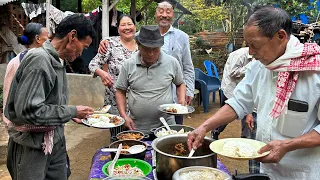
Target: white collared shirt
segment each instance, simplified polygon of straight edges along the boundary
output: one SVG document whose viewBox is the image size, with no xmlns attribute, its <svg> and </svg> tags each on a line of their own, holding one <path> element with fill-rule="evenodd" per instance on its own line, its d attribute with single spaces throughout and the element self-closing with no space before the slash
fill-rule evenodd
<svg viewBox="0 0 320 180">
<path fill-rule="evenodd" d="M 162 47 L 161 46 L 161 51 L 162 49 L 165 53 L 169 54 L 170 50 L 170 39 L 169 34 L 173 32 L 174 30 L 172 26 L 171 24 L 170 27 L 168 31 L 164 34 L 161 35 L 164 37 L 164 43 Z"/>
<path fill-rule="evenodd" d="M 263 142 L 267 143 L 273 140 L 280 140 L 291 139 L 294 137 L 289 137 L 289 133 L 285 135 L 285 133 L 290 132 L 290 134 L 300 134 L 298 136 L 305 134 L 314 130 L 320 133 L 320 123 L 317 115 L 319 111 L 320 95 L 320 73 L 309 71 L 300 72 L 298 80 L 295 89 L 292 93 L 290 99 L 304 101 L 308 103 L 308 112 L 301 112 L 291 111 L 286 108 L 279 118 L 274 119 L 269 115 L 273 106 L 275 98 L 277 78 L 277 73 L 266 69 L 264 65 L 258 61 L 253 61 L 248 68 L 245 76 L 235 89 L 233 94 L 234 96 L 226 101 L 234 110 L 238 116 L 238 119 L 242 119 L 247 114 L 252 112 L 253 107 L 257 107 L 257 128 L 256 139 Z M 312 148 L 300 149 L 286 153 L 279 163 L 261 163 L 261 172 L 267 173 L 271 179 L 288 180 L 315 179 L 319 179 L 320 174 L 319 170 L 320 166 L 318 162 L 320 158 L 320 147 Z"/>
<path fill-rule="evenodd" d="M 246 65 L 250 62 L 251 58 L 249 54 L 249 49 L 247 46 L 246 48 L 242 48 L 235 51 L 231 53 L 230 54 L 228 58 L 224 68 L 222 81 L 221 84 L 221 90 L 222 88 L 224 94 L 227 98 L 231 98 L 233 95 L 233 91 L 236 87 L 239 82 L 241 81 L 245 74 L 246 70 Z"/>
</svg>

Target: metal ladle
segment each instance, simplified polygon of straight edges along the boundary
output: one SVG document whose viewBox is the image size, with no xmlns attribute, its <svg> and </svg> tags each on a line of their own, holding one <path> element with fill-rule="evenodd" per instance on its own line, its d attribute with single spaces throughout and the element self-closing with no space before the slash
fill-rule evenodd
<svg viewBox="0 0 320 180">
<path fill-rule="evenodd" d="M 131 154 L 137 154 L 142 152 L 146 150 L 146 147 L 143 145 L 135 145 L 133 146 L 132 146 L 128 149 L 121 149 L 121 151 L 126 151 L 130 153 Z M 117 148 L 104 148 L 100 150 L 103 152 L 115 152 L 119 149 Z"/>
<path fill-rule="evenodd" d="M 160 117 L 160 120 L 164 126 L 165 126 L 168 131 L 171 131 L 171 129 L 164 118 L 162 117 Z"/>
</svg>

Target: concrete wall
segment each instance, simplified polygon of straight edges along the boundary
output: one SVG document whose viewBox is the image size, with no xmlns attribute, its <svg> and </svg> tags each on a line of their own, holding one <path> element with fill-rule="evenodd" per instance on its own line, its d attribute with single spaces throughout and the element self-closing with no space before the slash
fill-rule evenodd
<svg viewBox="0 0 320 180">
<path fill-rule="evenodd" d="M 8 64 L 0 64 L 0 85 L 3 85 L 4 78 L 5 72 L 7 65 Z"/>
<path fill-rule="evenodd" d="M 69 104 L 72 105 L 84 105 L 89 106 L 94 108 L 101 107 L 103 106 L 104 102 L 104 92 L 105 88 L 102 83 L 99 77 L 97 78 L 93 78 L 92 75 L 72 74 L 67 74 L 68 81 L 68 85 L 70 96 Z M 3 85 L 4 76 L 6 67 L 7 64 L 0 64 L 0 85 Z"/>
<path fill-rule="evenodd" d="M 68 87 L 70 95 L 70 97 L 69 104 L 74 105 L 86 105 L 94 108 L 101 107 L 103 106 L 104 102 L 104 94 L 105 88 L 102 83 L 99 77 L 97 78 L 93 78 L 92 75 L 73 74 L 69 74 L 67 75 L 68 79 Z"/>
</svg>

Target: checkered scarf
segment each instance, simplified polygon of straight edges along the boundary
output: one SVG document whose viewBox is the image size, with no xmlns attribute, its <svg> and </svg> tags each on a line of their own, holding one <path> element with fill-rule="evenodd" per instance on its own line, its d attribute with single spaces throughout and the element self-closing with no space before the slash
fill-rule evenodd
<svg viewBox="0 0 320 180">
<path fill-rule="evenodd" d="M 55 130 L 56 126 L 43 126 L 33 125 L 27 124 L 18 126 L 13 124 L 11 121 L 8 126 L 9 128 L 13 127 L 16 131 L 21 132 L 43 132 L 44 134 L 44 141 L 42 144 L 42 148 L 46 156 L 47 155 L 52 153 L 53 146 L 54 128 Z"/>
<path fill-rule="evenodd" d="M 269 70 L 278 72 L 278 78 L 276 88 L 276 98 L 271 112 L 270 113 L 271 117 L 278 118 L 283 111 L 287 105 L 290 97 L 295 88 L 295 86 L 299 76 L 299 72 L 304 71 L 320 71 L 320 47 L 315 43 L 306 43 L 304 44 L 300 43 L 298 39 L 291 34 L 290 40 L 288 42 L 285 53 L 280 57 L 273 62 L 266 66 Z"/>
</svg>

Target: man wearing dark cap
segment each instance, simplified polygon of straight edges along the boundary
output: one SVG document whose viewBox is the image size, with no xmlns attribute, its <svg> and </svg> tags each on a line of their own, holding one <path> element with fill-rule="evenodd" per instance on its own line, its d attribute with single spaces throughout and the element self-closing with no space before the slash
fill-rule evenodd
<svg viewBox="0 0 320 180">
<path fill-rule="evenodd" d="M 156 128 L 162 125 L 158 118 L 163 117 L 167 120 L 169 125 L 175 123 L 174 117 L 161 112 L 157 109 L 159 105 L 173 103 L 173 95 L 171 86 L 172 82 L 177 88 L 178 104 L 185 104 L 186 87 L 184 83 L 181 67 L 176 59 L 159 50 L 164 43 L 164 39 L 161 35 L 158 26 L 142 26 L 140 32 L 136 37 L 139 51 L 131 56 L 122 66 L 116 85 L 116 98 L 117 104 L 120 114 L 125 120 L 125 126 L 130 129 L 138 129 L 145 133 L 149 132 L 151 128 Z M 130 114 L 126 115 L 126 93 L 128 93 L 128 103 Z"/>
</svg>

